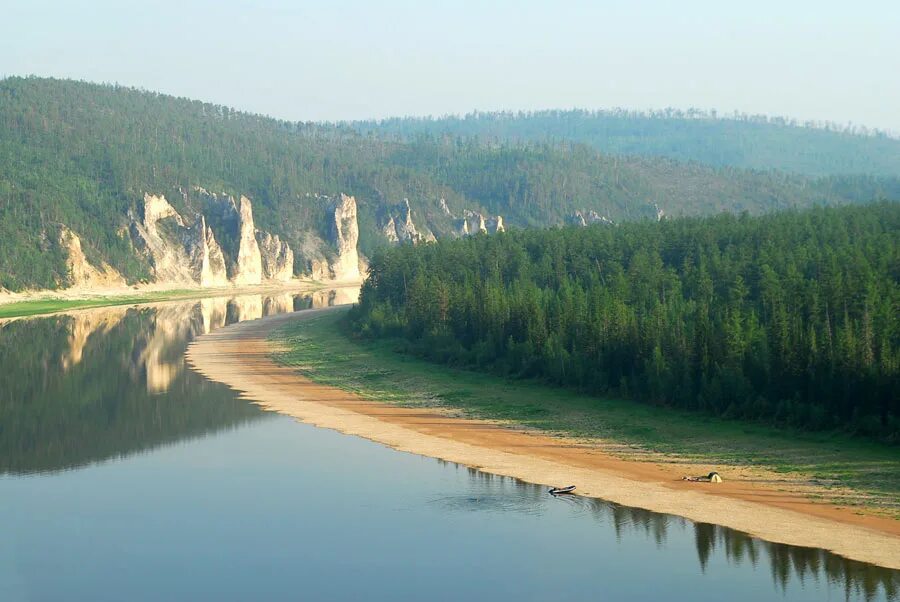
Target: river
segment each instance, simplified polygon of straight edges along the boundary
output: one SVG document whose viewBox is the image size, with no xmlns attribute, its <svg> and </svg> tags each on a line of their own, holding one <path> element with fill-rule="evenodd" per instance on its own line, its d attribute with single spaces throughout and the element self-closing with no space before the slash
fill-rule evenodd
<svg viewBox="0 0 900 602">
<path fill-rule="evenodd" d="M 356 291 L 339 290 L 308 294 L 247 295 L 131 307 L 115 307 L 0 323 L 0 600 L 12 602 L 70 600 L 456 600 L 460 599 L 569 600 L 900 600 L 900 573 L 843 559 L 822 550 L 773 544 L 721 527 L 579 497 L 553 498 L 546 488 L 391 449 L 369 441 L 306 425 L 262 410 L 187 368 L 183 355 L 191 339 L 229 323 L 351 300 Z"/>
</svg>

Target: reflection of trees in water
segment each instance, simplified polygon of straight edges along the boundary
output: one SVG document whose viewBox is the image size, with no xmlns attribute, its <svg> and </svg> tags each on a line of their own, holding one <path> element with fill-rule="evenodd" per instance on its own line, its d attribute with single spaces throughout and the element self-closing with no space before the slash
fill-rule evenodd
<svg viewBox="0 0 900 602">
<path fill-rule="evenodd" d="M 0 474 L 53 471 L 75 467 L 230 428 L 265 415 L 259 408 L 235 397 L 229 389 L 186 369 L 183 352 L 193 338 L 229 323 L 308 306 L 313 302 L 309 294 L 246 295 L 134 308 L 110 307 L 42 318 L 0 322 Z"/>
<path fill-rule="evenodd" d="M 701 569 L 706 570 L 715 554 L 721 554 L 730 565 L 741 565 L 747 563 L 755 567 L 768 560 L 772 580 L 785 592 L 792 579 L 798 580 L 801 585 L 813 580 L 819 582 L 823 580 L 844 590 L 847 599 L 876 600 L 881 594 L 888 600 L 897 600 L 900 595 L 900 571 L 894 571 L 844 558 L 822 549 L 794 546 L 766 541 L 750 536 L 745 533 L 714 524 L 694 523 L 683 518 L 614 504 L 600 500 L 590 500 L 598 515 L 611 518 L 618 537 L 623 531 L 640 532 L 654 539 L 659 547 L 665 542 L 668 530 L 673 524 L 680 527 L 693 526 L 696 550 Z"/>
<path fill-rule="evenodd" d="M 611 524 L 618 540 L 628 534 L 639 534 L 652 539 L 658 547 L 663 547 L 671 529 L 683 530 L 693 527 L 696 550 L 701 570 L 705 572 L 714 557 L 724 558 L 729 564 L 757 567 L 767 562 L 773 582 L 785 593 L 794 579 L 801 586 L 811 582 L 824 583 L 843 590 L 846 599 L 859 599 L 869 601 L 879 599 L 900 600 L 900 572 L 844 558 L 822 549 L 794 546 L 765 541 L 722 526 L 705 523 L 694 523 L 684 518 L 616 504 L 599 499 L 576 496 L 565 498 L 572 506 L 589 511 L 599 522 Z M 551 498 L 547 492 L 547 487 L 526 483 L 517 479 L 494 475 L 470 468 L 466 468 L 471 480 L 477 483 L 505 487 L 512 485 L 532 504 L 544 506 Z M 439 461 L 444 465 L 455 466 L 451 463 Z"/>
<path fill-rule="evenodd" d="M 822 549 L 794 546 L 761 540 L 740 532 L 716 525 L 696 523 L 694 527 L 698 554 L 701 566 L 705 569 L 712 553 L 719 549 L 731 564 L 741 564 L 746 561 L 756 566 L 762 557 L 768 558 L 773 581 L 785 592 L 792 579 L 796 579 L 802 584 L 811 580 L 818 581 L 824 580 L 843 589 L 848 600 L 852 597 L 867 600 L 875 600 L 882 595 L 889 600 L 896 600 L 900 594 L 900 571 L 894 571 L 843 558 Z"/>
</svg>

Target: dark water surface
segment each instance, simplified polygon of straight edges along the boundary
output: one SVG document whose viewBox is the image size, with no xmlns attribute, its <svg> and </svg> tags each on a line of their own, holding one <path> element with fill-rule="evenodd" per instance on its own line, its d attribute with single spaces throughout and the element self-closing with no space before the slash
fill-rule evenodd
<svg viewBox="0 0 900 602">
<path fill-rule="evenodd" d="M 340 301 L 345 292 L 314 296 L 278 295 L 205 300 L 138 308 L 112 308 L 0 324 L 0 600 L 6 602 L 56 600 L 483 600 L 732 600 L 900 600 L 900 573 L 845 560 L 823 551 L 769 543 L 717 526 L 583 498 L 552 498 L 540 487 L 409 454 L 260 411 L 225 388 L 189 371 L 182 356 L 190 339 L 226 323 Z"/>
</svg>

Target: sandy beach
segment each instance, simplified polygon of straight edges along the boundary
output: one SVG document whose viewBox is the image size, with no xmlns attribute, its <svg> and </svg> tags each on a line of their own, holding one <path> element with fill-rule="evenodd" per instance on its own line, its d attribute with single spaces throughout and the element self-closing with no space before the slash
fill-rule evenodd
<svg viewBox="0 0 900 602">
<path fill-rule="evenodd" d="M 796 492 L 785 492 L 761 483 L 730 479 L 720 484 L 682 482 L 683 466 L 619 459 L 585 443 L 517 430 L 482 421 L 450 417 L 437 410 L 410 409 L 369 402 L 353 394 L 311 382 L 288 367 L 277 364 L 270 358 L 275 346 L 267 338 L 272 331 L 290 321 L 308 319 L 332 308 L 276 316 L 234 324 L 198 338 L 188 349 L 187 360 L 194 369 L 241 392 L 244 397 L 266 409 L 294 417 L 303 422 L 372 440 L 399 450 L 434 457 L 537 484 L 554 485 L 576 484 L 578 494 L 654 511 L 679 515 L 698 522 L 719 524 L 774 542 L 827 549 L 844 557 L 900 570 L 900 521 L 813 502 Z"/>
</svg>

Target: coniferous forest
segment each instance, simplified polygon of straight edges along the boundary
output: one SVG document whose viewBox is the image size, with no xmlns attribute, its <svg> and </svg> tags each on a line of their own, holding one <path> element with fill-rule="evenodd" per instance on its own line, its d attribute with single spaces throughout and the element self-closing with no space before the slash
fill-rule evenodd
<svg viewBox="0 0 900 602">
<path fill-rule="evenodd" d="M 898 443 L 900 436 L 900 203 L 881 203 L 865 206 L 792 211 L 758 217 L 727 215 L 548 230 L 528 230 L 384 250 L 374 255 L 360 304 L 350 315 L 355 330 L 365 337 L 398 337 L 405 349 L 437 362 L 489 371 L 518 378 L 533 378 L 603 396 L 621 396 L 661 405 L 812 430 L 840 430 Z"/>
</svg>

